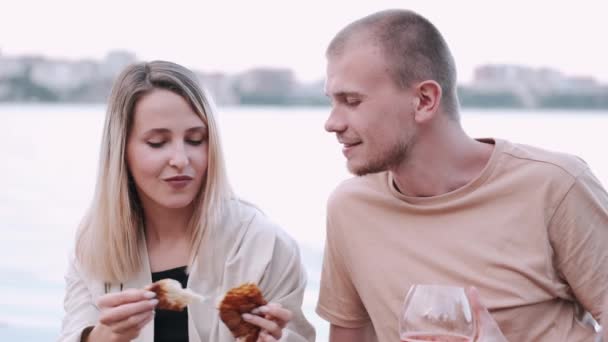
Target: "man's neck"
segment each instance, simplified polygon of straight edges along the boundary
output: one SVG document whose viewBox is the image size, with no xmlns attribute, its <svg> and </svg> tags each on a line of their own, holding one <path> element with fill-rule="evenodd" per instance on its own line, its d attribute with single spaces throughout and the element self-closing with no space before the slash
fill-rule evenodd
<svg viewBox="0 0 608 342">
<path fill-rule="evenodd" d="M 406 196 L 419 197 L 428 197 L 441 195 L 455 190 L 462 187 L 478 177 L 488 162 L 493 150 L 493 145 L 480 142 L 468 137 L 460 127 L 456 126 L 433 137 L 420 137 L 407 159 L 400 165 L 390 170 L 393 176 L 397 189 Z"/>
</svg>

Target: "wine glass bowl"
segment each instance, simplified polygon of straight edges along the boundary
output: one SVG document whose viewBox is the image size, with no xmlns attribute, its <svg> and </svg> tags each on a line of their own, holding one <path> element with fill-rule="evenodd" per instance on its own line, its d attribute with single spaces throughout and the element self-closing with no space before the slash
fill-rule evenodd
<svg viewBox="0 0 608 342">
<path fill-rule="evenodd" d="M 463 288 L 450 286 L 434 285 L 413 285 L 409 290 L 406 296 L 399 321 L 399 329 L 401 341 L 406 342 L 430 341 L 449 342 L 468 342 L 473 341 L 476 329 L 469 300 Z"/>
</svg>

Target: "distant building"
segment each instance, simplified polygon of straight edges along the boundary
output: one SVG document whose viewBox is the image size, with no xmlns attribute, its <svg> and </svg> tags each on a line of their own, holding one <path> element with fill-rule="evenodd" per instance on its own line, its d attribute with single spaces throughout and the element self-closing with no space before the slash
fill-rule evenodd
<svg viewBox="0 0 608 342">
<path fill-rule="evenodd" d="M 26 71 L 27 66 L 20 58 L 16 58 L 6 57 L 0 54 L 0 80 L 5 80 L 10 78 L 22 76 Z"/>
<path fill-rule="evenodd" d="M 32 65 L 30 76 L 31 81 L 36 84 L 56 91 L 60 93 L 65 93 L 82 86 L 86 83 L 96 79 L 100 76 L 98 65 L 90 61 L 77 61 L 79 62 L 46 60 Z"/>
<path fill-rule="evenodd" d="M 127 51 L 117 50 L 109 52 L 105 58 L 102 62 L 100 66 L 102 74 L 109 78 L 113 79 L 127 66 L 136 62 L 136 55 Z"/>
<path fill-rule="evenodd" d="M 518 65 L 496 64 L 479 66 L 475 71 L 473 81 L 469 84 L 458 86 L 459 99 L 464 107 L 471 106 L 487 108 L 557 108 L 608 109 L 608 85 L 598 83 L 592 76 L 567 76 L 552 68 L 534 68 Z M 128 51 L 117 50 L 109 53 L 102 61 L 88 60 L 73 61 L 47 58 L 42 56 L 28 56 L 10 57 L 0 53 L 0 101 L 33 102 L 75 102 L 98 103 L 107 101 L 111 86 L 117 75 L 127 66 L 137 61 L 136 56 Z M 222 73 L 204 73 L 193 70 L 203 86 L 208 89 L 216 103 L 224 105 L 245 104 L 274 105 L 327 106 L 329 102 L 323 91 L 324 80 L 306 83 L 299 83 L 291 69 L 266 67 L 252 69 L 236 75 L 229 75 Z"/>
<path fill-rule="evenodd" d="M 289 69 L 279 68 L 256 68 L 245 72 L 237 76 L 235 80 L 235 88 L 240 96 L 240 103 L 257 104 L 283 104 L 287 102 L 296 83 L 295 77 L 293 71 Z"/>
<path fill-rule="evenodd" d="M 212 97 L 216 104 L 221 105 L 233 105 L 239 103 L 239 99 L 233 87 L 233 80 L 225 74 L 221 73 L 204 73 L 198 72 L 197 76 L 201 85 L 210 92 Z"/>
<path fill-rule="evenodd" d="M 552 99 L 565 94 L 572 96 L 587 95 L 594 96 L 599 95 L 604 96 L 605 92 L 595 79 L 591 77 L 568 77 L 559 71 L 548 68 L 534 68 L 516 65 L 496 64 L 498 65 L 484 65 L 475 69 L 473 81 L 469 86 L 469 90 L 482 94 L 489 94 L 493 95 L 500 94 L 511 94 L 517 97 L 524 107 L 534 107 L 545 106 L 547 97 Z"/>
<path fill-rule="evenodd" d="M 475 69 L 473 81 L 471 85 L 476 88 L 505 89 L 517 89 L 523 87 L 530 91 L 538 93 L 546 93 L 556 91 L 582 91 L 595 90 L 600 86 L 596 80 L 588 76 L 582 76 L 568 77 L 562 73 L 556 70 L 548 68 L 541 68 L 537 69 L 533 68 L 515 65 L 484 65 Z"/>
</svg>

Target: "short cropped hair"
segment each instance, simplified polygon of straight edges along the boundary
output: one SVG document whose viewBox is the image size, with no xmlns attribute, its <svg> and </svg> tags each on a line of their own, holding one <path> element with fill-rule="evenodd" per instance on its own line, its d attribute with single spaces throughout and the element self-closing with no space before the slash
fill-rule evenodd
<svg viewBox="0 0 608 342">
<path fill-rule="evenodd" d="M 448 46 L 438 29 L 428 20 L 415 12 L 408 10 L 385 10 L 362 18 L 353 22 L 341 30 L 330 43 L 326 53 L 328 57 L 344 53 L 351 38 L 355 36 L 363 36 L 372 40 L 372 42 L 378 45 L 385 56 L 390 73 L 396 84 L 404 88 L 425 80 L 435 80 L 441 87 L 443 95 L 441 104 L 446 113 L 458 119 L 457 74 L 454 59 Z"/>
</svg>

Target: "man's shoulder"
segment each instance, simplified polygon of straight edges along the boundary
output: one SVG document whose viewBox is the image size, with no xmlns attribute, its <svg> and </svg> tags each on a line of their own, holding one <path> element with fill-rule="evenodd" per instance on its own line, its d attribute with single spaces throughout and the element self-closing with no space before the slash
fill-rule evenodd
<svg viewBox="0 0 608 342">
<path fill-rule="evenodd" d="M 584 170 L 588 168 L 584 160 L 575 155 L 551 150 L 539 147 L 524 144 L 505 142 L 504 145 L 503 153 L 515 161 L 520 161 L 528 163 L 545 173 L 547 173 L 568 178 L 576 178 Z"/>
<path fill-rule="evenodd" d="M 379 194 L 385 192 L 387 188 L 388 176 L 387 171 L 363 176 L 356 176 L 347 179 L 338 184 L 329 197 L 328 206 L 331 207 L 349 202 L 361 200 L 373 194 Z"/>
</svg>

